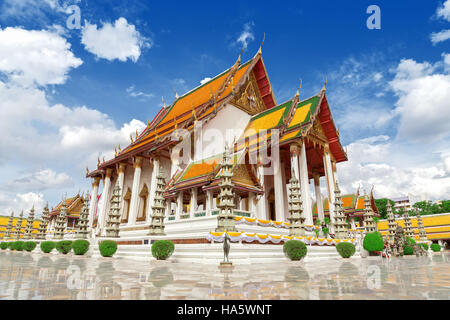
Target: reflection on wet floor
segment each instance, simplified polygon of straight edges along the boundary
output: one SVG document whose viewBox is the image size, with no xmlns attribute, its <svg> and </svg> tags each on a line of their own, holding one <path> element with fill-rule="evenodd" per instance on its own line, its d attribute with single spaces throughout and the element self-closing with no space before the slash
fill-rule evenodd
<svg viewBox="0 0 450 320">
<path fill-rule="evenodd" d="M 346 299 L 450 299 L 450 253 L 439 253 L 424 257 L 413 256 L 386 260 L 376 257 L 348 259 L 332 259 L 321 261 L 273 263 L 235 266 L 232 270 L 224 270 L 212 265 L 171 263 L 170 261 L 153 261 L 149 262 L 107 258 L 92 258 L 67 255 L 63 256 L 50 254 L 2 251 L 0 255 L 0 299 L 7 299 L 139 299 Z"/>
</svg>

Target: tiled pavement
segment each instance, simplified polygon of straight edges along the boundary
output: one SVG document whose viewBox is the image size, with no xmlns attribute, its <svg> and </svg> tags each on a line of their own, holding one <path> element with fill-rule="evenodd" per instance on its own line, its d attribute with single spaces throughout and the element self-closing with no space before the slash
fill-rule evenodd
<svg viewBox="0 0 450 320">
<path fill-rule="evenodd" d="M 343 259 L 332 259 L 324 261 L 292 262 L 235 266 L 230 272 L 211 265 L 171 263 L 170 261 L 133 261 L 111 258 L 94 258 L 69 255 L 0 251 L 0 299 L 448 299 L 450 299 L 450 253 L 434 253 L 428 257 L 420 257 L 410 256 L 387 261 L 378 257 Z"/>
</svg>

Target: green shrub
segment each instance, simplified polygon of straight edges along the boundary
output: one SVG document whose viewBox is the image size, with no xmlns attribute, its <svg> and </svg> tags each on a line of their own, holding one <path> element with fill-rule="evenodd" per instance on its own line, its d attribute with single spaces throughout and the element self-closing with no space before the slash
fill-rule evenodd
<svg viewBox="0 0 450 320">
<path fill-rule="evenodd" d="M 56 244 L 55 242 L 51 241 L 43 241 L 42 243 L 41 241 L 40 247 L 41 251 L 45 253 L 49 253 L 55 248 Z"/>
<path fill-rule="evenodd" d="M 349 258 L 354 255 L 354 254 L 356 251 L 355 245 L 351 244 L 353 243 L 346 242 L 342 242 L 338 244 L 337 243 L 336 249 L 341 256 L 341 257 L 345 258 Z"/>
<path fill-rule="evenodd" d="M 24 243 L 24 250 L 25 250 L 29 252 L 33 251 L 36 247 L 36 242 L 32 241 L 28 241 Z"/>
<path fill-rule="evenodd" d="M 152 245 L 151 250 L 153 257 L 154 257 L 158 260 L 165 260 L 171 256 L 174 251 L 174 245 L 172 241 L 166 240 L 156 240 Z"/>
<path fill-rule="evenodd" d="M 296 240 L 290 240 L 284 243 L 283 250 L 284 254 L 290 259 L 294 261 L 298 261 L 305 257 L 307 253 L 307 249 L 306 245 L 302 241 Z"/>
<path fill-rule="evenodd" d="M 426 251 L 428 251 L 429 247 L 428 244 L 424 243 L 421 243 L 420 246 Z"/>
<path fill-rule="evenodd" d="M 4 250 L 8 248 L 8 243 L 7 242 L 4 242 L 0 243 L 0 247 L 3 251 Z"/>
<path fill-rule="evenodd" d="M 56 247 L 57 251 L 63 254 L 66 254 L 70 252 L 72 248 L 72 241 L 68 240 L 62 240 L 56 243 Z"/>
<path fill-rule="evenodd" d="M 105 257 L 110 257 L 114 255 L 117 250 L 117 244 L 115 241 L 111 240 L 103 240 L 105 241 L 101 241 L 99 245 L 99 250 L 102 256 Z"/>
<path fill-rule="evenodd" d="M 324 227 L 323 229 L 322 227 L 322 231 L 325 236 L 329 234 L 329 228 L 328 227 Z"/>
<path fill-rule="evenodd" d="M 23 251 L 24 247 L 24 241 L 17 241 L 15 242 L 14 243 L 14 250 L 19 251 Z"/>
<path fill-rule="evenodd" d="M 435 243 L 434 243 L 430 245 L 431 250 L 434 252 L 440 252 L 441 250 L 441 246 L 439 244 Z"/>
<path fill-rule="evenodd" d="M 407 245 L 405 246 L 404 247 L 404 255 L 413 255 L 414 253 L 413 247 L 408 245 Z"/>
<path fill-rule="evenodd" d="M 9 248 L 7 249 L 14 250 L 14 243 L 16 242 L 8 242 L 7 247 Z"/>
<path fill-rule="evenodd" d="M 79 239 L 81 240 L 75 240 L 72 245 L 73 250 L 76 256 L 77 255 L 83 255 L 88 251 L 90 243 L 88 242 L 90 241 Z"/>
<path fill-rule="evenodd" d="M 368 251 L 370 252 L 377 251 L 382 251 L 384 248 L 384 242 L 382 236 L 379 232 L 372 232 L 374 233 L 369 233 L 364 237 L 363 244 L 363 248 Z"/>
<path fill-rule="evenodd" d="M 406 239 L 406 245 L 413 246 L 415 243 L 416 245 L 416 242 L 413 238 L 409 237 L 407 238 Z"/>
</svg>

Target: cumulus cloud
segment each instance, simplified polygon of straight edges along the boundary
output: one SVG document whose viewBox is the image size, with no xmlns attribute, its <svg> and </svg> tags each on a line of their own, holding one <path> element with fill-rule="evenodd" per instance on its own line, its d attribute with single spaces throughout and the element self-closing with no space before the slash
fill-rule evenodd
<svg viewBox="0 0 450 320">
<path fill-rule="evenodd" d="M 6 183 L 6 187 L 10 190 L 28 190 L 41 191 L 49 189 L 53 189 L 64 188 L 73 186 L 73 181 L 71 177 L 65 172 L 61 173 L 57 173 L 50 169 L 45 169 L 25 175 L 21 177 L 13 180 Z"/>
<path fill-rule="evenodd" d="M 446 56 L 444 56 L 444 63 L 438 63 L 434 65 L 427 62 L 417 62 L 412 59 L 405 59 L 400 62 L 395 71 L 395 78 L 390 82 L 390 86 L 398 98 L 396 103 L 395 114 L 400 115 L 400 124 L 398 130 L 399 137 L 419 142 L 429 142 L 438 141 L 447 137 L 450 135 L 450 114 L 448 111 L 450 107 L 450 74 L 438 67 L 444 64 Z"/>
<path fill-rule="evenodd" d="M 134 85 L 132 85 L 126 89 L 126 93 L 127 92 L 129 96 L 137 98 L 150 98 L 154 97 L 154 94 L 152 93 L 145 93 L 141 91 L 137 90 L 136 89 Z"/>
<path fill-rule="evenodd" d="M 438 18 L 441 18 L 446 20 L 450 22 L 450 0 L 447 0 L 438 8 L 436 13 Z"/>
<path fill-rule="evenodd" d="M 450 39 L 450 29 L 446 30 L 443 30 L 439 32 L 433 33 L 432 33 L 430 37 L 433 44 L 434 44 Z"/>
<path fill-rule="evenodd" d="M 254 34 L 252 30 L 252 28 L 254 25 L 253 21 L 248 23 L 244 24 L 244 28 L 242 32 L 240 34 L 236 41 L 236 43 L 241 45 L 244 49 L 246 49 L 250 41 L 252 41 L 255 39 Z"/>
<path fill-rule="evenodd" d="M 58 33 L 47 31 L 26 30 L 21 28 L 8 27 L 4 29 L 0 29 L 0 71 L 15 83 L 28 86 L 36 84 L 42 86 L 53 84 L 61 84 L 65 82 L 69 71 L 73 68 L 76 68 L 82 64 L 82 60 L 74 56 L 70 49 L 71 45 L 62 37 Z"/>
<path fill-rule="evenodd" d="M 24 193 L 18 193 L 11 196 L 11 195 L 0 192 L 0 214 L 10 216 L 11 212 L 14 212 L 14 216 L 18 216 L 23 209 L 23 215 L 26 219 L 31 208 L 34 206 L 35 210 L 35 218 L 41 216 L 42 210 L 45 205 L 44 197 L 42 193 L 36 193 L 32 192 Z"/>
<path fill-rule="evenodd" d="M 150 39 L 143 37 L 136 29 L 134 25 L 128 23 L 126 19 L 122 17 L 114 21 L 114 24 L 108 23 L 104 23 L 102 27 L 98 28 L 96 24 L 90 24 L 87 20 L 82 30 L 82 37 L 81 41 L 87 51 L 93 53 L 96 57 L 105 59 L 112 61 L 116 59 L 122 61 L 127 61 L 128 58 L 135 63 L 140 57 L 142 48 L 148 48 L 152 46 Z"/>
<path fill-rule="evenodd" d="M 202 85 L 210 81 L 212 78 L 208 77 L 206 77 L 200 81 L 201 86 Z"/>
</svg>

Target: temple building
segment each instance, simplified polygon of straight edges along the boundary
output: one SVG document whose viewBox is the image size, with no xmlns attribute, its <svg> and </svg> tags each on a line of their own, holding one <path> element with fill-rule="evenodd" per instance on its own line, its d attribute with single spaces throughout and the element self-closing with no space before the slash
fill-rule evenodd
<svg viewBox="0 0 450 320">
<path fill-rule="evenodd" d="M 342 195 L 342 200 L 343 204 L 344 212 L 348 219 L 351 224 L 351 228 L 354 229 L 362 226 L 363 217 L 364 211 L 364 195 L 360 195 L 359 187 L 355 194 L 350 194 Z M 317 202 L 313 202 L 313 214 L 314 220 L 319 219 L 323 221 L 325 217 L 329 217 L 330 215 L 329 202 L 328 198 L 324 198 L 322 206 L 318 206 Z M 379 211 L 376 205 L 372 190 L 368 195 L 370 203 L 370 206 L 376 217 L 379 217 Z"/>
<path fill-rule="evenodd" d="M 50 215 L 49 219 L 48 228 L 49 231 L 54 231 L 55 229 L 57 218 L 60 213 L 63 202 L 64 201 L 66 205 L 67 213 L 67 228 L 72 229 L 76 226 L 77 220 L 79 219 L 80 215 L 83 205 L 83 196 L 78 193 L 78 194 L 74 196 L 61 201 L 55 208 L 50 211 L 49 215 Z"/>
<path fill-rule="evenodd" d="M 322 210 L 328 213 L 332 222 L 334 218 L 334 198 L 337 175 L 337 164 L 348 160 L 340 141 L 339 134 L 334 122 L 327 97 L 325 84 L 317 94 L 306 99 L 301 98 L 301 88 L 288 100 L 282 103 L 276 101 L 260 49 L 252 59 L 242 64 L 240 58 L 227 70 L 198 87 L 176 98 L 172 104 L 164 105 L 143 131 L 130 136 L 130 143 L 124 150 L 117 146 L 115 158 L 100 162 L 95 170 L 88 171 L 86 177 L 92 179 L 92 186 L 89 219 L 91 228 L 97 215 L 96 236 L 105 236 L 106 219 L 110 209 L 113 189 L 117 182 L 121 191 L 120 202 L 120 235 L 127 231 L 149 230 L 158 174 L 163 175 L 166 186 L 164 191 L 166 231 L 171 234 L 171 225 L 183 223 L 191 224 L 219 214 L 218 208 L 221 178 L 220 172 L 224 149 L 228 147 L 234 197 L 234 215 L 278 222 L 287 222 L 289 217 L 288 202 L 289 183 L 292 173 L 300 184 L 305 227 L 313 225 L 313 210 L 309 184 L 314 184 L 315 196 L 320 204 L 324 203 Z M 320 198 L 320 177 L 324 177 L 330 201 Z M 102 188 L 102 204 L 96 206 L 100 187 Z M 75 219 L 78 215 L 70 215 L 70 208 L 74 203 L 68 204 L 68 214 Z"/>
</svg>

